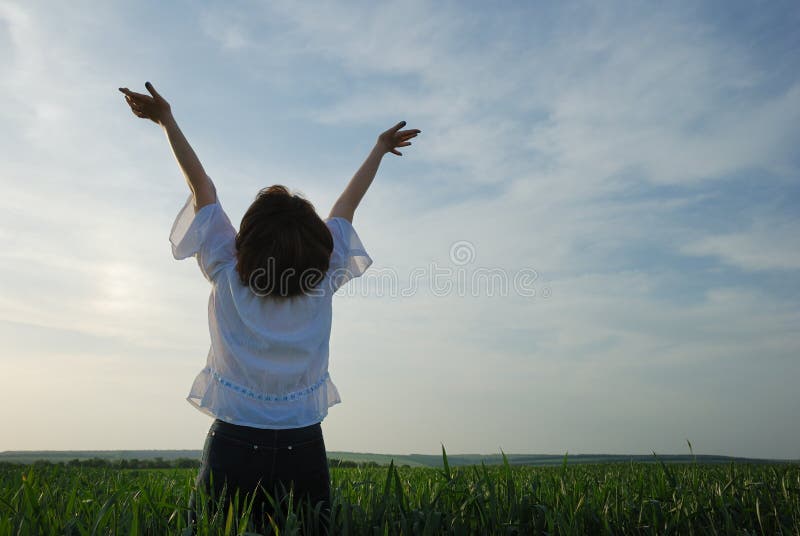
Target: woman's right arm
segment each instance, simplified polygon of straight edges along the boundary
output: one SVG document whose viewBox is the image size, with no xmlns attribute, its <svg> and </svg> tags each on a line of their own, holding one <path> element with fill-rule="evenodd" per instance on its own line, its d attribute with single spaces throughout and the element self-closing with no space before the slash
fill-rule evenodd
<svg viewBox="0 0 800 536">
<path fill-rule="evenodd" d="M 372 182 L 376 174 L 383 156 L 389 152 L 401 156 L 403 155 L 395 148 L 411 145 L 410 140 L 422 131 L 415 129 L 402 131 L 398 130 L 405 125 L 405 121 L 402 121 L 380 135 L 375 145 L 362 165 L 351 179 L 342 193 L 332 207 L 329 217 L 340 217 L 352 222 L 355 211 Z"/>
<path fill-rule="evenodd" d="M 138 117 L 151 120 L 162 127 L 175 157 L 193 195 L 195 213 L 199 211 L 202 207 L 216 202 L 217 198 L 215 186 L 206 173 L 199 159 L 178 125 L 171 111 L 171 106 L 155 89 L 148 81 L 145 86 L 151 95 L 146 95 L 130 91 L 126 88 L 118 88 L 125 95 L 132 112 Z"/>
</svg>

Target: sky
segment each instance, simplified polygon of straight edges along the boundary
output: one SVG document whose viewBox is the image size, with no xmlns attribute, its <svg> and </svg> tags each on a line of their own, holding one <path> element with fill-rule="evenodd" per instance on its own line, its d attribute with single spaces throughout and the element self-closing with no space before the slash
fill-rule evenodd
<svg viewBox="0 0 800 536">
<path fill-rule="evenodd" d="M 117 87 L 143 92 L 148 79 L 172 105 L 172 111 L 203 163 L 235 228 L 259 189 L 279 182 L 308 197 L 323 218 L 382 131 L 401 120 L 423 131 L 400 156 L 388 155 L 352 222 L 375 264 L 335 296 L 329 372 L 342 397 L 322 423 L 327 450 L 382 453 L 519 453 L 688 453 L 688 439 L 695 453 L 800 459 L 800 241 L 800 32 L 800 8 L 796 2 L 426 2 L 19 2 L 0 0 L 0 245 L 0 363 L 2 369 L 0 450 L 201 449 L 211 420 L 184 400 L 208 353 L 207 305 L 210 288 L 194 259 L 174 261 L 167 236 L 189 192 L 159 127 L 132 115 Z"/>
</svg>

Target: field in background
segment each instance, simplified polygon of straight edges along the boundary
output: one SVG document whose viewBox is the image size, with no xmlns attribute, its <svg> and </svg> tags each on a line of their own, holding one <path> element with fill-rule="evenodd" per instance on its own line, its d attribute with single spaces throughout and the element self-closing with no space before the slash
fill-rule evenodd
<svg viewBox="0 0 800 536">
<path fill-rule="evenodd" d="M 657 459 L 655 463 L 568 464 L 546 467 L 499 465 L 452 466 L 443 450 L 440 469 L 399 467 L 390 462 L 389 468 L 332 468 L 333 525 L 336 534 L 652 534 L 767 533 L 800 534 L 800 467 L 796 464 L 666 464 Z M 4 465 L 0 470 L 0 534 L 186 534 L 186 511 L 196 471 L 190 469 L 148 470 L 125 470 L 45 466 Z M 314 534 L 321 521 L 319 513 L 293 503 L 277 510 L 270 533 L 291 534 L 302 526 L 305 534 Z M 199 534 L 242 534 L 248 529 L 246 510 L 224 512 L 200 512 Z"/>
<path fill-rule="evenodd" d="M 165 461 L 187 459 L 200 460 L 201 450 L 115 450 L 113 451 L 10 451 L 0 452 L 0 462 L 29 464 L 41 460 L 66 463 L 75 460 L 102 460 L 117 461 L 134 459 L 139 460 L 151 460 L 160 459 Z M 328 458 L 361 464 L 374 463 L 387 466 L 393 461 L 396 466 L 423 467 L 444 467 L 441 455 L 413 454 L 406 455 L 365 453 L 340 451 L 327 451 Z M 800 460 L 777 460 L 734 457 L 711 455 L 691 455 L 659 454 L 658 459 L 667 463 L 691 463 L 695 461 L 706 464 L 735 462 L 764 464 L 775 463 L 796 463 Z M 652 462 L 657 459 L 650 455 L 592 454 L 568 455 L 568 463 Z M 529 454 L 510 454 L 505 454 L 510 465 L 533 465 L 537 466 L 560 465 L 563 461 L 565 455 Z M 483 463 L 490 465 L 503 464 L 502 454 L 459 454 L 448 456 L 449 465 L 454 466 L 479 465 Z"/>
</svg>

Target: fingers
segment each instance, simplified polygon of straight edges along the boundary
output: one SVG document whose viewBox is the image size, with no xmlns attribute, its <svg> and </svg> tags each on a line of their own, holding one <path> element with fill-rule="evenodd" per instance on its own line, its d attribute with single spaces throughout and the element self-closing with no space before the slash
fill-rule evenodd
<svg viewBox="0 0 800 536">
<path fill-rule="evenodd" d="M 154 113 L 158 106 L 162 106 L 165 101 L 148 81 L 145 86 L 152 95 L 147 95 L 131 91 L 127 88 L 118 88 L 120 92 L 124 94 L 126 101 L 130 108 L 132 113 L 138 117 L 144 119 L 148 119 L 157 123 L 159 122 L 155 117 Z"/>
<path fill-rule="evenodd" d="M 420 131 L 407 131 L 403 132 L 400 132 L 396 134 L 396 139 L 403 141 L 405 141 L 413 138 L 416 137 L 419 132 Z"/>
<path fill-rule="evenodd" d="M 398 130 L 406 125 L 406 121 L 401 121 L 383 133 L 384 136 L 387 135 L 394 137 L 414 137 L 422 131 L 418 129 L 414 129 L 402 131 Z"/>
<path fill-rule="evenodd" d="M 125 98 L 126 102 L 133 108 L 140 109 L 144 106 L 141 102 L 138 102 L 126 95 Z"/>
<path fill-rule="evenodd" d="M 138 117 L 143 118 L 149 119 L 150 117 L 144 109 L 142 105 L 138 103 L 126 95 L 126 100 L 130 108 L 132 113 Z"/>
<path fill-rule="evenodd" d="M 140 118 L 149 119 L 150 117 L 144 111 L 136 109 L 132 107 L 131 110 L 133 114 Z"/>
<path fill-rule="evenodd" d="M 401 128 L 406 125 L 406 121 L 402 121 L 400 122 L 390 129 L 391 132 L 396 133 Z"/>
<path fill-rule="evenodd" d="M 145 107 L 138 103 L 129 99 L 126 96 L 126 100 L 128 100 L 128 103 L 132 112 L 139 117 L 146 118 L 151 118 L 151 115 Z"/>
<path fill-rule="evenodd" d="M 395 144 L 396 147 L 402 147 L 411 145 L 411 141 L 407 141 L 417 136 L 420 130 L 416 130 L 405 131 L 396 133 L 396 137 Z"/>
<path fill-rule="evenodd" d="M 138 93 L 132 91 L 127 88 L 119 88 L 119 91 L 132 98 L 136 98 L 149 97 L 145 95 Z"/>
<path fill-rule="evenodd" d="M 131 91 L 127 88 L 119 88 L 119 91 L 131 98 L 137 101 L 140 101 L 146 103 L 154 101 L 153 97 Z"/>
<path fill-rule="evenodd" d="M 393 142 L 394 147 L 389 150 L 392 153 L 402 157 L 402 153 L 395 148 L 399 147 L 404 147 L 412 145 L 409 140 L 417 136 L 422 131 L 418 129 L 414 129 L 402 131 L 398 130 L 407 123 L 403 120 L 388 131 L 393 134 L 394 144 Z"/>
<path fill-rule="evenodd" d="M 145 88 L 149 91 L 155 100 L 163 100 L 163 99 L 160 94 L 156 91 L 152 84 L 149 81 L 145 83 Z"/>
<path fill-rule="evenodd" d="M 406 121 L 401 121 L 389 130 L 391 132 L 395 134 L 406 135 L 412 135 L 410 134 L 416 135 L 422 131 L 418 129 L 414 129 L 402 131 L 399 132 L 399 129 L 406 125 Z"/>
<path fill-rule="evenodd" d="M 130 105 L 131 112 L 140 117 L 142 117 L 147 115 L 145 111 L 139 107 L 138 107 L 134 105 Z"/>
</svg>

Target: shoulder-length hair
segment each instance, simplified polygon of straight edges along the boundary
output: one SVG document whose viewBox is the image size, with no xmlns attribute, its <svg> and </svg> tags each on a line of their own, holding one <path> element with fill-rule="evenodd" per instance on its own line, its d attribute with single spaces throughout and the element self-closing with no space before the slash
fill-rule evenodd
<svg viewBox="0 0 800 536">
<path fill-rule="evenodd" d="M 324 221 L 319 217 L 311 203 L 300 195 L 292 194 L 284 185 L 274 185 L 260 190 L 255 199 L 244 215 L 235 242 L 238 258 L 236 268 L 242 284 L 248 286 L 258 295 L 285 298 L 307 294 L 321 282 L 327 272 L 333 248 L 333 238 Z"/>
</svg>

